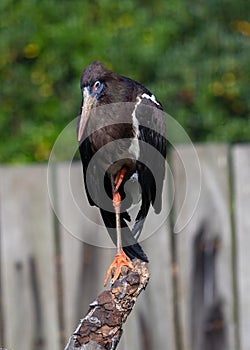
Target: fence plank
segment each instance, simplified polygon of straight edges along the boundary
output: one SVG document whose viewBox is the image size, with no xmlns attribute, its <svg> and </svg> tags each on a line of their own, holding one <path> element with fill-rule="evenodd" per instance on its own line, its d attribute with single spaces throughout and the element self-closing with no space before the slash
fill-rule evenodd
<svg viewBox="0 0 250 350">
<path fill-rule="evenodd" d="M 208 144 L 204 145 L 198 145 L 196 148 L 198 155 L 201 168 L 201 177 L 202 183 L 199 202 L 193 214 L 200 178 L 199 167 L 196 163 L 195 155 L 191 146 L 179 146 L 177 150 L 173 151 L 172 158 L 173 171 L 176 191 L 175 196 L 175 221 L 180 211 L 185 198 L 185 203 L 182 209 L 177 226 L 177 230 L 182 229 L 180 233 L 175 236 L 177 246 L 180 272 L 180 297 L 182 313 L 182 326 L 184 333 L 184 341 L 186 349 L 194 349 L 191 344 L 190 337 L 190 311 L 191 292 L 192 288 L 191 283 L 192 279 L 191 270 L 193 258 L 193 253 L 192 249 L 195 236 L 199 231 L 203 222 L 206 222 L 206 226 L 211 234 L 211 239 L 215 235 L 219 235 L 221 240 L 221 247 L 217 259 L 217 282 L 219 294 L 223 298 L 229 339 L 229 349 L 235 349 L 234 325 L 233 308 L 234 303 L 232 273 L 232 243 L 231 236 L 230 219 L 228 167 L 228 150 L 225 145 Z"/>
<path fill-rule="evenodd" d="M 6 342 L 5 346 L 10 349 L 31 350 L 35 348 L 44 349 L 59 349 L 55 275 L 54 252 L 53 222 L 47 193 L 46 178 L 46 166 L 30 166 L 24 168 L 0 167 L 1 183 L 1 214 L 2 220 L 1 224 L 2 246 L 1 256 L 3 285 L 5 336 Z"/>
<path fill-rule="evenodd" d="M 250 217 L 249 213 L 250 197 L 250 145 L 238 145 L 233 148 L 233 167 L 235 196 L 235 225 L 237 248 L 237 278 L 239 293 L 239 331 L 241 346 L 241 350 L 245 350 L 250 349 L 250 340 L 249 336 L 250 320 L 250 302 L 249 293 L 250 287 L 249 264 L 250 238 Z"/>
</svg>

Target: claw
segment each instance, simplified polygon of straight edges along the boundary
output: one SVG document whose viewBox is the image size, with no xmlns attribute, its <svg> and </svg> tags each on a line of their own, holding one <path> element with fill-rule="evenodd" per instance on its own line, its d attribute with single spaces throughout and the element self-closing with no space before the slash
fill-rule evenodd
<svg viewBox="0 0 250 350">
<path fill-rule="evenodd" d="M 133 266 L 130 260 L 123 250 L 122 249 L 121 253 L 116 254 L 115 258 L 113 262 L 110 266 L 106 274 L 105 280 L 104 282 L 104 286 L 106 286 L 109 278 L 112 273 L 113 267 L 115 270 L 115 272 L 113 277 L 111 280 L 111 284 L 113 284 L 118 278 L 121 272 L 121 270 L 122 266 L 126 266 L 130 268 L 131 270 L 133 267 Z"/>
</svg>

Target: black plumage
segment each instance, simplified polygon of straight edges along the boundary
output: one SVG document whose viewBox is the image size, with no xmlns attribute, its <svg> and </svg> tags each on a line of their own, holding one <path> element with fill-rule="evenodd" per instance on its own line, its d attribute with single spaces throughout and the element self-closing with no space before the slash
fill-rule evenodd
<svg viewBox="0 0 250 350">
<path fill-rule="evenodd" d="M 166 131 L 165 120 L 161 104 L 157 101 L 150 91 L 134 80 L 118 75 L 107 69 L 99 62 L 94 62 L 84 70 L 81 79 L 81 87 L 83 94 L 82 104 L 78 120 L 77 129 L 80 153 L 83 166 L 84 182 L 89 204 L 99 207 L 104 222 L 114 243 L 117 244 L 117 217 L 113 209 L 115 193 L 119 192 L 121 198 L 120 219 L 120 224 L 122 232 L 122 246 L 128 257 L 132 259 L 135 257 L 148 262 L 145 254 L 135 238 L 141 232 L 145 218 L 152 203 L 156 213 L 160 213 L 162 202 L 162 189 L 165 172 L 166 142 Z M 131 203 L 129 193 L 126 197 L 124 185 L 132 176 L 136 177 L 141 187 L 141 206 L 131 232 L 126 222 L 130 220 L 127 210 Z M 152 170 L 156 170 L 157 176 L 156 180 Z"/>
</svg>

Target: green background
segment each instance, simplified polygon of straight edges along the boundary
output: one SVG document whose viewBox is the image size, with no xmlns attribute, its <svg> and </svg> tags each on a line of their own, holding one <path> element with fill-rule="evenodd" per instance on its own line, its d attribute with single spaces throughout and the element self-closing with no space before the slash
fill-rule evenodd
<svg viewBox="0 0 250 350">
<path fill-rule="evenodd" d="M 100 60 L 109 68 L 120 74 L 131 77 L 148 87 L 162 103 L 166 112 L 175 118 L 186 130 L 193 142 L 207 141 L 226 142 L 250 141 L 250 90 L 249 86 L 250 68 L 250 2 L 242 0 L 202 1 L 166 0 L 154 1 L 132 1 L 128 0 L 116 1 L 101 0 L 91 1 L 72 1 L 27 0 L 19 1 L 1 0 L 0 7 L 0 49 L 1 100 L 0 119 L 0 162 L 15 162 L 46 161 L 57 136 L 66 125 L 77 116 L 81 101 L 79 82 L 82 70 L 94 60 Z"/>
</svg>

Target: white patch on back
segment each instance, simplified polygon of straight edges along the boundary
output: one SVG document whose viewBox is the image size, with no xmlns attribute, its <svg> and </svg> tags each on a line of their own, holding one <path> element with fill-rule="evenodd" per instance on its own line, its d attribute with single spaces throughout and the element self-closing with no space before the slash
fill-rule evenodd
<svg viewBox="0 0 250 350">
<path fill-rule="evenodd" d="M 154 95 L 151 95 L 151 96 L 145 93 L 143 93 L 141 97 L 141 98 L 145 98 L 150 100 L 154 103 L 159 106 L 160 105 L 158 101 L 156 99 Z"/>
<path fill-rule="evenodd" d="M 136 117 L 136 111 L 138 106 L 141 102 L 141 98 L 139 97 L 137 97 L 137 101 L 135 105 L 135 107 L 132 114 L 132 119 L 133 127 L 135 134 L 135 136 L 130 145 L 129 150 L 130 154 L 132 154 L 138 161 L 140 153 L 139 142 L 140 132 L 139 127 L 139 123 L 137 118 Z"/>
<path fill-rule="evenodd" d="M 130 178 L 130 180 L 134 182 L 134 181 L 138 181 L 138 174 L 136 170 L 135 174 L 134 172 Z"/>
</svg>

